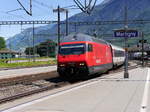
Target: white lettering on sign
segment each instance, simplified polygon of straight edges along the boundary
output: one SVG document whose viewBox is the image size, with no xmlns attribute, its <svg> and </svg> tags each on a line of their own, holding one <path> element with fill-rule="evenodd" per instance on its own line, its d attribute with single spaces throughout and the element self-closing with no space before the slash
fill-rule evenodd
<svg viewBox="0 0 150 112">
<path fill-rule="evenodd" d="M 115 37 L 138 37 L 138 31 L 132 31 L 128 30 L 130 31 L 117 31 L 113 34 L 115 34 Z"/>
</svg>

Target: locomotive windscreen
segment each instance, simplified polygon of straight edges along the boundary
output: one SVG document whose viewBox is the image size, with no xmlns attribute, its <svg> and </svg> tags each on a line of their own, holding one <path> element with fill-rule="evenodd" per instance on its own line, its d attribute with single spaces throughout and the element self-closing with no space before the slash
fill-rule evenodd
<svg viewBox="0 0 150 112">
<path fill-rule="evenodd" d="M 60 46 L 59 50 L 59 54 L 64 55 L 71 55 L 71 54 L 75 55 L 84 54 L 85 50 L 85 44 L 67 44 L 69 45 L 64 45 Z"/>
</svg>

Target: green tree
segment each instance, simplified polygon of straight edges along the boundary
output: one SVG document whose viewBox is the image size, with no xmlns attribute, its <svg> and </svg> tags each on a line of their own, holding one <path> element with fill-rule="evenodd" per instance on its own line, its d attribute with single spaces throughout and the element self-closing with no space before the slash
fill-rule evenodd
<svg viewBox="0 0 150 112">
<path fill-rule="evenodd" d="M 39 54 L 42 58 L 42 56 L 55 57 L 55 52 L 56 48 L 55 50 L 56 46 L 56 43 L 55 42 L 51 40 L 47 40 L 47 41 L 41 43 L 35 46 L 35 50 L 37 54 Z M 27 55 L 31 54 L 29 55 L 33 55 L 33 47 L 29 47 L 27 48 L 26 48 L 25 52 Z"/>
<path fill-rule="evenodd" d="M 7 48 L 6 47 L 6 44 L 4 38 L 2 37 L 0 37 L 0 50 L 3 49 Z"/>
</svg>

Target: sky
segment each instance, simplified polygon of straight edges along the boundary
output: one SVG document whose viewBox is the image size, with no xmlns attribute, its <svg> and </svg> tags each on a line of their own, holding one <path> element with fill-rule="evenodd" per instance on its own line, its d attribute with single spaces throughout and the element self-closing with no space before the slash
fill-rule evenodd
<svg viewBox="0 0 150 112">
<path fill-rule="evenodd" d="M 51 21 L 53 20 L 57 20 L 57 14 L 55 13 L 53 13 L 53 9 L 57 8 L 58 5 L 60 5 L 60 7 L 67 7 L 72 5 L 76 5 L 73 0 L 32 0 L 32 16 L 30 16 L 23 10 L 17 10 L 21 8 L 21 7 L 17 1 L 18 0 L 1 0 L 0 7 L 0 21 L 21 21 L 38 20 L 47 20 Z M 0 25 L 0 36 L 5 37 L 5 39 L 7 39 L 19 33 L 24 29 L 29 28 L 27 27 L 32 27 L 32 25 L 11 25 L 3 26 L 5 25 Z M 30 0 L 19 0 L 27 10 L 29 10 L 29 6 Z M 77 10 L 69 10 L 69 17 L 77 13 L 81 12 L 79 9 Z M 65 19 L 65 15 L 63 14 L 61 14 L 61 20 L 63 20 Z M 104 0 L 98 0 L 97 3 L 98 4 L 99 4 Z M 35 25 L 35 27 L 38 27 L 40 25 Z M 85 0 L 79 0 L 82 2 Z"/>
</svg>

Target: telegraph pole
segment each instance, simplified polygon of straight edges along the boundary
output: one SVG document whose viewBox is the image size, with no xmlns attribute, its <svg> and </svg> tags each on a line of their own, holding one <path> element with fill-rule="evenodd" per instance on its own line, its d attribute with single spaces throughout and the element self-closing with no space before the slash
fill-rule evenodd
<svg viewBox="0 0 150 112">
<path fill-rule="evenodd" d="M 128 38 L 125 34 L 125 59 L 124 73 L 124 78 L 129 78 L 128 67 L 128 55 L 127 42 Z M 127 22 L 127 6 L 125 6 L 125 25 L 124 28 L 126 34 L 127 31 L 127 27 L 128 29 Z"/>
</svg>

